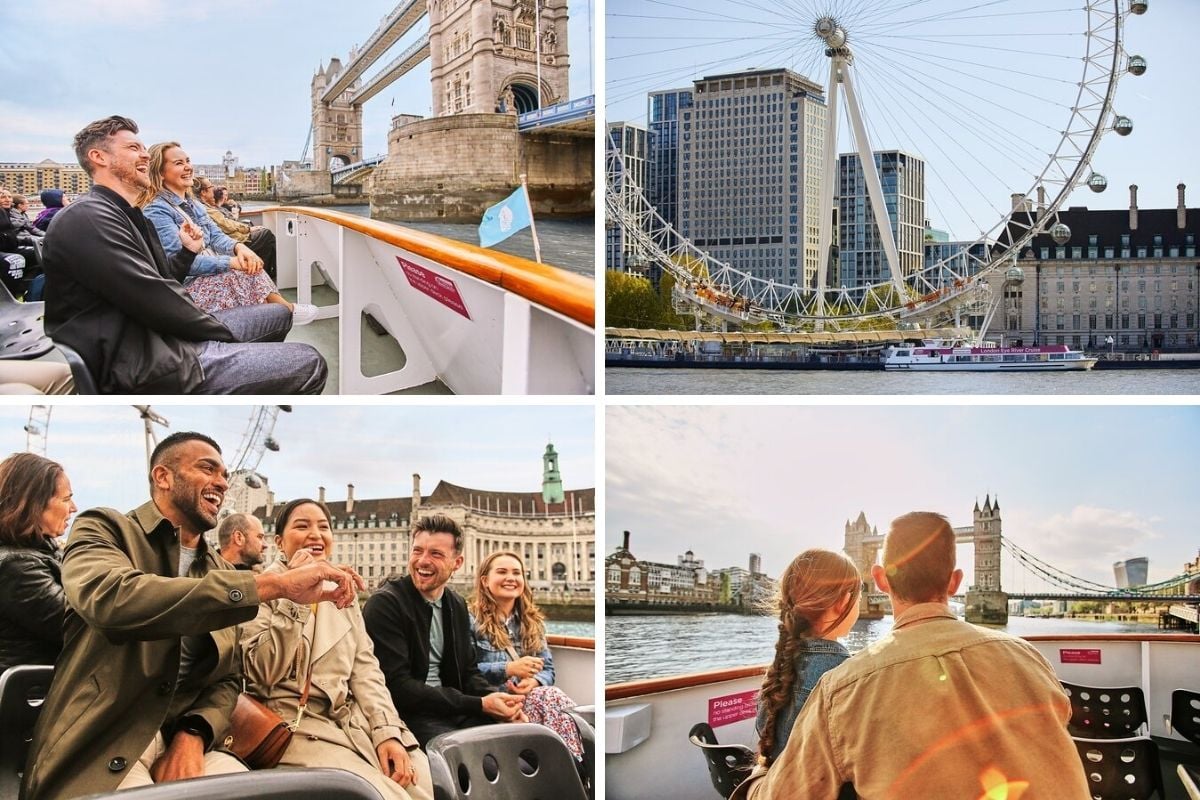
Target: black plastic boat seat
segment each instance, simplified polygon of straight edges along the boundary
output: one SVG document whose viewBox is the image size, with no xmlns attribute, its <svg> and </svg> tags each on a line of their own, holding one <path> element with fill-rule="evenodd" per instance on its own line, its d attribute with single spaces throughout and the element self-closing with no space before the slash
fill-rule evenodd
<svg viewBox="0 0 1200 800">
<path fill-rule="evenodd" d="M 441 734 L 428 741 L 426 750 L 432 772 L 435 800 L 522 800 L 526 798 L 539 798 L 559 800 L 585 800 L 587 794 L 579 776 L 575 760 L 560 737 L 546 726 L 529 723 L 511 723 L 498 725 L 484 725 Z"/>
<path fill-rule="evenodd" d="M 1172 729 L 1196 745 L 1200 745 L 1200 692 L 1178 689 L 1172 693 L 1172 706 L 1170 724 Z"/>
<path fill-rule="evenodd" d="M 81 395 L 99 393 L 94 378 L 80 354 L 69 345 L 55 342 L 54 346 L 63 357 L 70 368 L 74 382 L 75 393 Z"/>
<path fill-rule="evenodd" d="M 1090 795 L 1095 800 L 1164 800 L 1166 796 L 1163 784 L 1157 744 L 1148 737 L 1124 739 L 1075 739 L 1075 744 L 1082 762 Z"/>
<path fill-rule="evenodd" d="M 258 800 L 297 800 L 301 798 L 319 798 L 323 800 L 383 800 L 379 792 L 365 779 L 348 771 L 326 768 L 276 768 L 271 769 L 182 780 L 111 793 L 90 795 L 81 800 L 206 800 L 228 800 L 232 798 L 254 798 Z"/>
<path fill-rule="evenodd" d="M 0 360 L 19 359 L 25 360 L 37 358 L 53 349 L 53 342 L 45 335 L 43 327 L 44 302 L 19 303 L 15 300 L 6 286 L 0 283 Z"/>
<path fill-rule="evenodd" d="M 594 718 L 594 706 L 580 706 L 567 711 L 573 719 L 579 732 L 583 748 L 583 758 L 579 769 L 588 800 L 593 800 L 595 787 L 595 734 L 592 725 Z M 588 709 L 591 709 L 590 720 L 585 715 Z"/>
<path fill-rule="evenodd" d="M 701 722 L 693 726 L 689 732 L 689 741 L 701 749 L 707 764 L 713 786 L 722 797 L 728 798 L 736 788 L 748 775 L 755 762 L 755 752 L 742 745 L 720 745 L 711 727 L 706 723 Z"/>
<path fill-rule="evenodd" d="M 1070 697 L 1072 714 L 1067 728 L 1072 737 L 1099 739 L 1123 739 L 1137 736 L 1148 731 L 1148 719 L 1144 694 L 1139 687 L 1115 687 L 1111 688 L 1082 686 L 1063 682 L 1062 685 Z"/>
<path fill-rule="evenodd" d="M 23 665 L 9 668 L 0 675 L 0 798 L 17 798 L 34 727 L 53 677 L 54 669 L 53 665 Z"/>
</svg>

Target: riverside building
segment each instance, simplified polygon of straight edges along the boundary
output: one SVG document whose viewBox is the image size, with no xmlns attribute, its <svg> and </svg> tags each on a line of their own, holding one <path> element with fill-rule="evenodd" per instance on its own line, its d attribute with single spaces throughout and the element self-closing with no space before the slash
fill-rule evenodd
<svg viewBox="0 0 1200 800">
<path fill-rule="evenodd" d="M 860 157 L 856 152 L 839 155 L 837 194 L 838 215 L 839 285 L 850 287 L 886 282 L 891 278 L 880 235 L 870 203 Z M 926 260 L 925 229 L 925 164 L 922 158 L 898 150 L 873 152 L 892 233 L 899 255 L 900 268 L 904 278 L 922 269 Z"/>
<path fill-rule="evenodd" d="M 1078 206 L 1059 212 L 1059 220 L 1070 228 L 1071 238 L 1059 244 L 1046 232 L 1034 238 L 1016 262 L 1016 268 L 990 278 L 991 291 L 1004 294 L 988 338 L 1003 334 L 1008 344 L 1062 344 L 1098 350 L 1195 350 L 1198 344 L 1197 312 L 1200 307 L 1200 262 L 1197 258 L 1197 239 L 1200 234 L 1200 209 L 1186 209 L 1184 184 L 1179 184 L 1176 209 L 1138 209 L 1136 185 L 1131 187 L 1129 210 L 1092 210 Z"/>
<path fill-rule="evenodd" d="M 608 126 L 608 134 L 605 139 L 606 155 L 606 168 L 610 173 L 610 184 L 617 186 L 622 195 L 622 206 L 630 205 L 624 201 L 624 193 L 646 189 L 648 173 L 648 131 L 641 126 L 624 122 L 610 122 Z M 626 244 L 624 228 L 615 220 L 609 220 L 605 228 L 606 269 L 644 273 L 645 265 Z"/>
<path fill-rule="evenodd" d="M 689 89 L 673 89 L 651 92 L 648 97 L 649 166 L 647 198 L 664 220 L 678 231 L 679 225 L 678 202 L 679 144 L 679 120 L 681 112 L 693 106 L 693 91 Z"/>
<path fill-rule="evenodd" d="M 62 189 L 67 195 L 77 195 L 90 191 L 91 181 L 86 172 L 77 164 L 62 164 L 49 159 L 36 163 L 10 162 L 0 163 L 0 185 L 15 193 L 23 194 L 32 199 L 36 199 L 40 191 L 47 189 Z"/>
<path fill-rule="evenodd" d="M 677 557 L 677 564 L 643 561 L 636 558 L 630 550 L 630 531 L 624 531 L 623 543 L 605 558 L 605 603 L 635 602 L 666 606 L 677 605 L 714 604 L 720 601 L 720 580 L 712 580 L 702 560 L 697 560 L 691 550 Z"/>
<path fill-rule="evenodd" d="M 824 160 L 824 136 L 827 106 L 821 86 L 785 68 L 709 76 L 695 81 L 692 107 L 679 110 L 678 212 L 680 233 L 714 258 L 761 279 L 788 285 L 813 285 L 818 260 L 819 196 Z"/>
</svg>

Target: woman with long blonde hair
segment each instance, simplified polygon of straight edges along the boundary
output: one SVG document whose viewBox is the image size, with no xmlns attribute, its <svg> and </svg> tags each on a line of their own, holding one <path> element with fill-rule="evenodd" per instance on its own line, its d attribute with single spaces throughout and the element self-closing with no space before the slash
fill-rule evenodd
<svg viewBox="0 0 1200 800">
<path fill-rule="evenodd" d="M 583 747 L 576 724 L 567 711 L 576 705 L 564 692 L 553 685 L 555 678 L 553 660 L 546 640 L 544 616 L 535 604 L 525 576 L 525 568 L 519 554 L 509 551 L 498 551 L 488 556 L 480 566 L 476 576 L 473 596 L 469 604 L 474 642 L 480 659 L 479 671 L 494 689 L 525 695 L 523 712 L 527 720 L 551 728 L 562 738 L 577 759 L 582 759 Z"/>
<path fill-rule="evenodd" d="M 194 173 L 190 158 L 178 142 L 162 142 L 150 146 L 149 175 L 151 186 L 140 194 L 138 202 L 147 220 L 153 224 L 168 259 L 181 250 L 182 244 L 178 231 L 183 224 L 190 222 L 203 233 L 204 248 L 195 257 L 187 274 L 177 277 L 197 306 L 210 313 L 235 307 L 271 303 L 281 304 L 292 312 L 294 325 L 306 324 L 316 318 L 317 308 L 308 304 L 294 304 L 284 299 L 264 269 L 264 261 L 248 245 L 236 242 L 218 228 L 192 193 Z"/>
<path fill-rule="evenodd" d="M 778 600 L 779 632 L 775 657 L 766 674 L 758 702 L 757 726 L 760 758 L 768 765 L 783 751 L 796 718 L 821 676 L 847 659 L 850 654 L 837 639 L 845 636 L 857 621 L 863 581 L 854 562 L 844 554 L 820 549 L 811 549 L 801 553 L 787 567 L 780 579 Z"/>
</svg>

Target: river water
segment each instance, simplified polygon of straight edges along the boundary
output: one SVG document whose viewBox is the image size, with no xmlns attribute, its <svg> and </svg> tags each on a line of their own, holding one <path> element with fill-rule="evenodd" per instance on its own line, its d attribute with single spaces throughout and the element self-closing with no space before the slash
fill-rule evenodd
<svg viewBox="0 0 1200 800">
<path fill-rule="evenodd" d="M 590 219 L 572 220 L 549 219 L 535 221 L 543 262 L 563 269 L 593 277 L 596 273 L 594 220 Z M 479 245 L 478 224 L 455 224 L 421 221 L 389 223 L 435 234 L 447 238 L 475 245 Z M 534 260 L 534 251 L 531 232 L 527 229 L 517 233 L 490 249 Z M 370 218 L 370 207 L 367 205 L 326 206 L 327 209 Z M 267 203 L 247 203 L 245 208 L 266 207 Z"/>
<path fill-rule="evenodd" d="M 798 371 L 628 368 L 606 368 L 605 373 L 605 390 L 607 394 L 671 395 L 676 394 L 745 394 L 760 395 L 783 394 L 899 394 L 978 395 L 1050 394 L 1081 395 L 1118 394 L 1200 394 L 1200 370 L 1113 370 L 1052 373 L 913 373 L 873 371 Z"/>
<path fill-rule="evenodd" d="M 726 668 L 766 664 L 773 660 L 778 621 L 772 617 L 723 614 L 648 616 L 609 616 L 605 618 L 605 684 Z M 1036 618 L 1010 617 L 1007 626 L 997 628 L 1016 635 L 1053 635 L 1079 633 L 1155 632 L 1157 628 L 1147 625 Z M 891 631 L 893 619 L 889 616 L 881 620 L 859 620 L 842 642 L 853 654 Z"/>
</svg>

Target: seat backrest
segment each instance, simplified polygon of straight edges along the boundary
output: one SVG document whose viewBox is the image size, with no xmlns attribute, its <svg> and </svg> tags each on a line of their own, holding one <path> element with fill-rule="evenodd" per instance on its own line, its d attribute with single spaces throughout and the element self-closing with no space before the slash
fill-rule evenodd
<svg viewBox="0 0 1200 800">
<path fill-rule="evenodd" d="M 43 702 L 53 677 L 54 667 L 50 665 L 22 665 L 9 668 L 0 677 L 0 797 L 17 797 L 34 728 Z"/>
<path fill-rule="evenodd" d="M 1195 744 L 1200 745 L 1200 692 L 1181 689 L 1177 689 L 1172 694 L 1171 728 Z"/>
<path fill-rule="evenodd" d="M 53 342 L 45 335 L 43 326 L 44 302 L 17 303 L 5 289 L 0 298 L 0 359 L 10 359 L 25 360 L 37 358 L 53 349 Z"/>
<path fill-rule="evenodd" d="M 55 346 L 70 368 L 74 382 L 76 394 L 99 394 L 98 390 L 93 377 L 82 357 L 78 352 L 68 345 L 55 341 Z"/>
<path fill-rule="evenodd" d="M 755 757 L 754 751 L 742 745 L 720 745 L 711 727 L 706 723 L 696 723 L 689 732 L 689 741 L 701 749 L 707 764 L 713 786 L 722 797 L 728 798 L 736 788 L 747 776 L 754 763 Z"/>
<path fill-rule="evenodd" d="M 1075 737 L 1099 739 L 1103 738 L 1122 739 L 1137 736 L 1143 732 L 1142 726 L 1148 724 L 1148 720 L 1144 695 L 1141 689 L 1136 687 L 1117 687 L 1111 688 L 1082 686 L 1063 682 L 1063 686 L 1070 697 L 1072 713 L 1068 726 L 1069 733 Z"/>
<path fill-rule="evenodd" d="M 433 777 L 435 800 L 512 800 L 535 797 L 563 800 L 585 800 L 586 794 L 577 770 L 575 760 L 560 737 L 548 728 L 533 723 L 507 723 L 481 726 L 440 734 L 428 742 L 426 749 Z"/>
<path fill-rule="evenodd" d="M 1093 798 L 1131 800 L 1165 799 L 1157 745 L 1148 737 L 1127 739 L 1075 739 L 1075 744 L 1081 759 L 1090 793 Z"/>
<path fill-rule="evenodd" d="M 227 800 L 231 798 L 254 798 L 258 800 L 293 800 L 299 797 L 318 797 L 322 800 L 383 800 L 379 792 L 364 778 L 344 770 L 323 768 L 277 768 L 273 769 L 213 776 L 165 783 L 117 792 L 92 795 L 81 800 Z"/>
<path fill-rule="evenodd" d="M 588 800 L 593 800 L 595 787 L 595 733 L 592 725 L 586 717 L 589 708 L 594 721 L 594 706 L 570 708 L 567 713 L 572 717 L 579 732 L 583 748 L 583 756 L 581 774 Z"/>
</svg>

